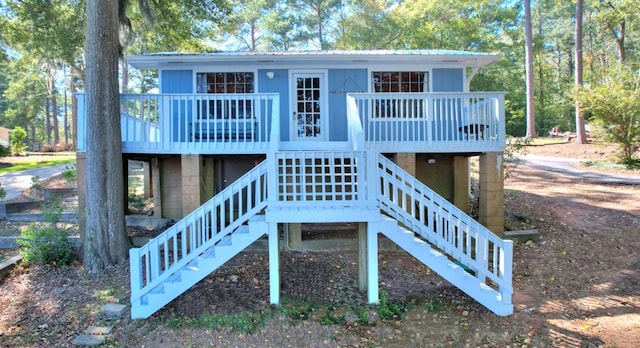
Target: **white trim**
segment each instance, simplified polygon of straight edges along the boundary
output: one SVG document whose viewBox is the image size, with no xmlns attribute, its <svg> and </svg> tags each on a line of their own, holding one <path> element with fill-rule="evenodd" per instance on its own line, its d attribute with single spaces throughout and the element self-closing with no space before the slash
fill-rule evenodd
<svg viewBox="0 0 640 348">
<path fill-rule="evenodd" d="M 367 92 L 371 93 L 375 93 L 372 87 L 372 73 L 375 72 L 423 72 L 428 74 L 428 90 L 423 93 L 429 93 L 433 88 L 433 75 L 432 70 L 433 68 L 413 69 L 409 66 L 389 65 L 391 66 L 379 66 L 371 67 L 367 68 Z M 397 93 L 402 93 L 401 91 Z"/>
<path fill-rule="evenodd" d="M 295 142 L 318 142 L 329 141 L 329 132 L 330 128 L 329 119 L 329 104 L 328 100 L 329 94 L 328 85 L 329 73 L 329 69 L 289 69 L 288 72 L 289 94 L 289 114 L 287 115 L 290 124 L 289 131 L 289 140 Z M 321 137 L 315 140 L 307 139 L 306 140 L 298 139 L 296 132 L 297 128 L 292 119 L 292 114 L 295 109 L 295 97 L 296 87 L 292 77 L 297 74 L 321 75 L 321 118 L 322 122 Z"/>
<path fill-rule="evenodd" d="M 258 68 L 247 69 L 247 67 L 237 66 L 232 65 L 230 66 L 210 66 L 212 67 L 204 66 L 195 66 L 191 68 L 187 68 L 186 70 L 191 69 L 192 73 L 192 77 L 193 93 L 197 95 L 197 74 L 202 73 L 236 73 L 240 72 L 247 73 L 254 73 L 254 93 L 257 93 L 258 89 Z M 210 94 L 208 93 L 201 93 L 204 94 Z"/>
</svg>

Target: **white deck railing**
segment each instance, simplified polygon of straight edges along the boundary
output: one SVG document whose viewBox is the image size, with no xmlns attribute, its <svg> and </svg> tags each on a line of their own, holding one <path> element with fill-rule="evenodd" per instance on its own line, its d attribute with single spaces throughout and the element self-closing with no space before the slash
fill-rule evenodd
<svg viewBox="0 0 640 348">
<path fill-rule="evenodd" d="M 280 150 L 280 103 L 278 94 L 122 94 L 120 102 L 123 151 L 133 153 L 213 153 L 226 154 L 249 153 L 263 153 Z M 340 119 L 345 112 L 349 139 L 349 148 L 359 151 L 370 150 L 381 152 L 474 152 L 503 151 L 505 142 L 504 97 L 502 93 L 475 93 L 353 93 L 347 95 L 347 110 L 332 110 L 332 118 Z M 86 110 L 84 94 L 77 97 L 78 127 L 78 150 L 85 151 Z M 309 143 L 287 143 L 288 150 L 309 149 Z"/>
<path fill-rule="evenodd" d="M 477 93 L 352 93 L 348 95 L 349 114 L 356 112 L 362 123 L 367 148 L 382 152 L 439 152 L 502 151 L 505 143 L 504 97 L 503 93 Z"/>
<path fill-rule="evenodd" d="M 379 174 L 380 186 L 378 197 L 381 209 L 419 235 L 431 244 L 471 271 L 473 276 L 500 293 L 502 302 L 510 304 L 513 290 L 512 283 L 512 268 L 513 246 L 512 241 L 502 239 L 426 186 L 384 156 L 378 155 L 377 169 Z"/>
<path fill-rule="evenodd" d="M 270 139 L 274 132 L 279 133 L 279 129 L 271 129 L 275 119 L 279 119 L 279 96 L 275 94 L 121 94 L 120 99 L 121 123 L 121 132 L 124 152 L 156 153 L 264 153 L 269 146 Z M 78 127 L 78 150 L 85 151 L 86 109 L 85 96 L 80 93 L 77 97 Z"/>
<path fill-rule="evenodd" d="M 266 207 L 267 201 L 266 179 L 267 165 L 263 162 L 236 181 L 158 236 L 152 239 L 142 247 L 130 249 L 130 259 L 131 297 L 132 303 L 148 292 L 207 249 L 212 246 L 246 222 L 254 215 Z"/>
</svg>

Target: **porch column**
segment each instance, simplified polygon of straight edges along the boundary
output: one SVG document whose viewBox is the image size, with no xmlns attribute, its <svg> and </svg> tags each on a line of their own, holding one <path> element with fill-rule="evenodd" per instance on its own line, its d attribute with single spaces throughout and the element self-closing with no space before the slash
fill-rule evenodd
<svg viewBox="0 0 640 348">
<path fill-rule="evenodd" d="M 161 177 L 161 173 L 160 169 L 159 160 L 157 157 L 153 157 L 150 162 L 151 171 L 150 171 L 153 196 L 153 205 L 154 207 L 153 212 L 153 216 L 160 218 L 162 217 L 162 200 Z"/>
<path fill-rule="evenodd" d="M 469 162 L 468 157 L 462 156 L 453 156 L 453 203 L 460 209 L 465 212 L 468 212 L 469 198 L 468 194 L 469 186 L 469 177 L 470 175 L 468 166 Z"/>
<path fill-rule="evenodd" d="M 379 227 L 377 223 L 368 222 L 366 230 L 367 240 L 366 256 L 367 262 L 367 286 L 368 304 L 379 304 L 379 277 L 378 273 L 379 269 L 378 258 L 378 233 Z"/>
<path fill-rule="evenodd" d="M 366 292 L 368 288 L 368 269 L 367 271 L 368 264 L 367 260 L 368 254 L 367 231 L 367 227 L 368 223 L 358 223 L 358 276 L 359 276 L 358 280 L 359 292 Z"/>
<path fill-rule="evenodd" d="M 292 249 L 302 249 L 302 223 L 288 223 L 286 227 L 287 229 L 287 246 Z"/>
<path fill-rule="evenodd" d="M 200 187 L 200 155 L 186 154 L 188 155 L 181 155 L 182 199 L 182 208 L 183 216 L 185 216 L 200 206 L 201 202 L 200 195 L 201 192 Z"/>
<path fill-rule="evenodd" d="M 148 198 L 152 196 L 153 194 L 152 182 L 150 166 L 150 162 L 146 161 L 142 161 L 143 171 L 143 196 L 144 198 Z"/>
<path fill-rule="evenodd" d="M 272 222 L 268 222 L 268 239 L 269 261 L 269 281 L 270 299 L 270 303 L 274 305 L 279 305 L 280 301 L 280 285 L 279 262 L 279 249 L 278 240 L 279 236 L 278 231 L 278 223 Z"/>
<path fill-rule="evenodd" d="M 504 202 L 503 163 L 503 152 L 490 152 L 480 155 L 480 171 L 479 175 L 480 185 L 479 210 L 479 222 L 498 235 L 502 237 L 504 233 Z"/>
<path fill-rule="evenodd" d="M 78 221 L 79 229 L 80 241 L 83 241 L 85 236 L 86 230 L 86 162 L 86 152 L 76 152 L 76 166 L 77 182 L 78 204 Z"/>
</svg>

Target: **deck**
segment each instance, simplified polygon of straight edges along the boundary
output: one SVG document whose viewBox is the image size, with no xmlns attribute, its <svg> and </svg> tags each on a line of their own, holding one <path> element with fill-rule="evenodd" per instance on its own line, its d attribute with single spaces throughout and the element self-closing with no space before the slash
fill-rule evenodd
<svg viewBox="0 0 640 348">
<path fill-rule="evenodd" d="M 122 147 L 124 153 L 169 154 L 261 154 L 281 150 L 311 150 L 324 149 L 352 151 L 371 150 L 384 153 L 399 152 L 434 153 L 473 153 L 503 151 L 505 142 L 504 97 L 502 93 L 481 93 L 353 93 L 347 95 L 347 110 L 342 114 L 330 115 L 330 121 L 336 125 L 331 130 L 346 136 L 330 134 L 326 142 L 290 141 L 288 134 L 288 110 L 283 110 L 279 94 L 122 94 L 120 99 Z M 85 96 L 76 94 L 78 122 L 78 150 L 84 152 L 87 126 Z"/>
</svg>

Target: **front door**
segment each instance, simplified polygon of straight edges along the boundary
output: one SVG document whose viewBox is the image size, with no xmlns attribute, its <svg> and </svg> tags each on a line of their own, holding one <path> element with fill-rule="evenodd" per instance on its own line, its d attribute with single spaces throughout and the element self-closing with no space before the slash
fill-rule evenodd
<svg viewBox="0 0 640 348">
<path fill-rule="evenodd" d="M 293 88 L 292 97 L 293 139 L 299 141 L 324 141 L 328 140 L 326 95 L 325 90 L 325 73 L 292 73 L 292 84 Z"/>
</svg>

